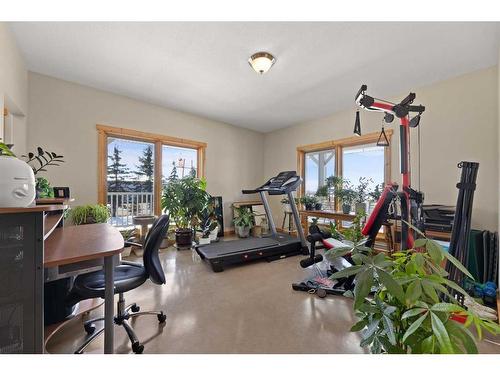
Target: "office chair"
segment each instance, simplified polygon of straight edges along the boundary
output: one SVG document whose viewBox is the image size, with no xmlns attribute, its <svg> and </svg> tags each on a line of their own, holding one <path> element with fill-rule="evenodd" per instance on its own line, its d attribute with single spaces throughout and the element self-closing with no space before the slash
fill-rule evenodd
<svg viewBox="0 0 500 375">
<path fill-rule="evenodd" d="M 115 324 L 122 326 L 125 330 L 131 342 L 133 352 L 139 354 L 143 352 L 144 347 L 139 341 L 132 328 L 128 323 L 128 318 L 144 315 L 156 315 L 160 324 L 165 322 L 167 316 L 161 311 L 155 311 L 139 312 L 140 307 L 135 303 L 125 307 L 124 293 L 140 286 L 148 279 L 157 285 L 166 284 L 165 275 L 158 256 L 158 249 L 167 232 L 169 224 L 169 218 L 167 214 L 156 219 L 144 241 L 143 245 L 127 242 L 126 245 L 142 246 L 144 250 L 143 257 L 143 265 L 131 262 L 123 261 L 116 267 L 114 272 L 115 294 L 119 294 L 117 305 L 117 314 L 114 319 Z M 72 289 L 67 297 L 66 301 L 73 304 L 86 299 L 99 297 L 104 299 L 105 283 L 104 271 L 100 270 L 77 276 Z M 97 336 L 103 332 L 104 326 L 96 330 L 95 322 L 104 320 L 104 316 L 84 322 L 84 328 L 89 336 L 81 346 L 74 353 L 81 354 L 85 349 Z"/>
</svg>

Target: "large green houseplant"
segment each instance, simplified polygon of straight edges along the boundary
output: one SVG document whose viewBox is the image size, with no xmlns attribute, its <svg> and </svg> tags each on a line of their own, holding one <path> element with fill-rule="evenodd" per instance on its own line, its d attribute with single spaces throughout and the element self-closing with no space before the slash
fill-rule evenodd
<svg viewBox="0 0 500 375">
<path fill-rule="evenodd" d="M 195 174 L 191 174 L 181 179 L 174 175 L 169 178 L 163 192 L 161 203 L 162 207 L 169 215 L 171 221 L 175 223 L 176 227 L 175 235 L 177 246 L 182 248 L 191 246 L 196 229 L 203 220 L 203 213 L 206 211 L 210 201 L 210 196 L 206 191 L 206 184 L 205 180 L 196 178 Z"/>
<path fill-rule="evenodd" d="M 370 347 L 371 353 L 477 353 L 476 339 L 468 327 L 473 325 L 480 339 L 484 329 L 494 334 L 500 333 L 500 328 L 496 323 L 481 318 L 460 306 L 454 297 L 455 293 L 467 294 L 460 286 L 447 278 L 447 273 L 442 267 L 443 260 L 449 261 L 468 277 L 473 278 L 465 267 L 433 240 L 422 238 L 415 241 L 414 248 L 389 255 L 378 253 L 364 246 L 364 241 L 359 242 L 350 247 L 332 249 L 326 253 L 327 258 L 335 258 L 350 253 L 355 265 L 331 275 L 332 279 L 355 275 L 354 304 L 354 311 L 359 320 L 350 331 L 361 331 L 361 347 Z M 466 321 L 464 325 L 456 321 L 459 315 Z"/>
</svg>

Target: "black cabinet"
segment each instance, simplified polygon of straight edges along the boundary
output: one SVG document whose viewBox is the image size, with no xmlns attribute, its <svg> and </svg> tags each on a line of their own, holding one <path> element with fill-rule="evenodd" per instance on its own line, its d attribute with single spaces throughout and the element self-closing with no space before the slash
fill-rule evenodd
<svg viewBox="0 0 500 375">
<path fill-rule="evenodd" d="M 43 211 L 33 212 L 10 213 L 0 214 L 0 354 L 7 353 L 43 353 L 43 241 L 44 234 L 43 223 Z"/>
</svg>

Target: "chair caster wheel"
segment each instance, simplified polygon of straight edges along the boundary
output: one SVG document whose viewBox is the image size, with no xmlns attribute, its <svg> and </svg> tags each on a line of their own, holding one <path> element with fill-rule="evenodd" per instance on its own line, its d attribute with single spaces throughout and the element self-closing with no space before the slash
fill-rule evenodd
<svg viewBox="0 0 500 375">
<path fill-rule="evenodd" d="M 134 342 L 132 345 L 132 349 L 135 354 L 142 354 L 144 350 L 144 345 L 142 345 L 138 342 Z"/>
<path fill-rule="evenodd" d="M 95 324 L 85 324 L 84 327 L 85 332 L 89 335 L 93 334 L 95 332 L 96 328 Z"/>
<path fill-rule="evenodd" d="M 158 314 L 157 316 L 158 320 L 160 323 L 164 323 L 166 320 L 166 315 L 162 313 L 163 314 Z"/>
<path fill-rule="evenodd" d="M 139 306 L 135 304 L 131 307 L 131 311 L 135 313 L 139 312 L 140 310 L 140 306 Z"/>
</svg>

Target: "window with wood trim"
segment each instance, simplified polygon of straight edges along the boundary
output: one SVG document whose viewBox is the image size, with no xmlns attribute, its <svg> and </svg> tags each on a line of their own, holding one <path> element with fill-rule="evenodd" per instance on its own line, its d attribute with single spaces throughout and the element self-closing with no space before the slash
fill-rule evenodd
<svg viewBox="0 0 500 375">
<path fill-rule="evenodd" d="M 389 183 L 391 179 L 391 158 L 390 147 L 383 147 L 375 146 L 380 133 L 371 133 L 365 135 L 327 141 L 320 143 L 301 146 L 297 147 L 297 171 L 303 178 L 303 182 L 299 192 L 299 196 L 314 194 L 318 187 L 325 184 L 325 179 L 330 176 L 341 176 L 350 180 L 353 185 L 357 184 L 360 176 L 373 179 L 372 188 L 382 182 Z M 392 135 L 392 129 L 385 131 L 390 142 Z"/>
<path fill-rule="evenodd" d="M 102 125 L 97 125 L 98 137 L 98 199 L 99 203 L 108 205 L 112 214 L 111 223 L 117 226 L 124 227 L 133 225 L 132 217 L 140 215 L 159 215 L 161 211 L 161 195 L 166 179 L 174 173 L 181 177 L 193 173 L 199 178 L 204 177 L 204 166 L 206 143 L 167 136 Z"/>
</svg>

